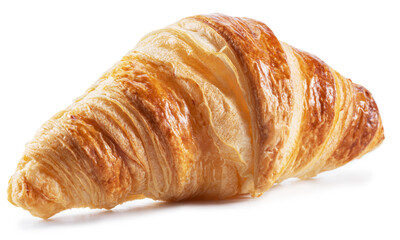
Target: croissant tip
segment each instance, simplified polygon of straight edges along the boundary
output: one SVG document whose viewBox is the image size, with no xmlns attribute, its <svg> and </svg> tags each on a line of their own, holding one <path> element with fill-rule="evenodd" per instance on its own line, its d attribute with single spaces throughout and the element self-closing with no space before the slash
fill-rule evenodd
<svg viewBox="0 0 400 240">
<path fill-rule="evenodd" d="M 24 175 L 21 171 L 18 171 L 10 178 L 7 192 L 8 194 L 8 200 L 11 204 L 29 211 L 33 216 L 39 217 L 43 219 L 47 219 L 59 212 L 65 209 L 65 205 L 58 201 L 52 200 L 29 183 Z"/>
</svg>

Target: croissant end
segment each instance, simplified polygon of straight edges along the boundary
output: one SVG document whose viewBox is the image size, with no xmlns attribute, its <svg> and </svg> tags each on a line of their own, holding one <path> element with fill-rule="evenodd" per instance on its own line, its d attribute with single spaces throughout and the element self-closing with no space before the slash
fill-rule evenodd
<svg viewBox="0 0 400 240">
<path fill-rule="evenodd" d="M 59 185 L 55 179 L 41 171 L 35 171 L 35 176 L 30 176 L 30 168 L 36 168 L 34 161 L 31 161 L 30 164 L 25 165 L 25 168 L 19 170 L 13 175 L 9 181 L 8 192 L 8 201 L 14 205 L 21 207 L 31 212 L 31 215 L 46 219 L 59 212 L 68 208 L 67 200 L 68 198 L 63 193 Z M 31 179 L 34 181 L 29 181 L 26 179 Z"/>
</svg>

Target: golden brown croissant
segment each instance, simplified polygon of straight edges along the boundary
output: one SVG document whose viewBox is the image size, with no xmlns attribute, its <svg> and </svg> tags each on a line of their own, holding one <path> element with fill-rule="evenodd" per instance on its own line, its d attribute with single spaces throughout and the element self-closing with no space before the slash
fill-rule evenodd
<svg viewBox="0 0 400 240">
<path fill-rule="evenodd" d="M 119 62 L 102 76 L 86 93 L 45 123 L 26 147 L 25 153 L 9 183 L 8 198 L 10 202 L 29 211 L 35 216 L 47 218 L 65 209 L 83 207 L 110 209 L 125 201 L 147 197 L 158 200 L 175 201 L 186 199 L 222 199 L 244 194 L 259 196 L 274 184 L 290 177 L 309 178 L 323 171 L 334 169 L 368 152 L 381 143 L 384 138 L 382 125 L 376 104 L 367 90 L 345 78 L 316 57 L 279 41 L 265 24 L 248 18 L 237 18 L 220 15 L 190 17 L 147 35 Z"/>
</svg>

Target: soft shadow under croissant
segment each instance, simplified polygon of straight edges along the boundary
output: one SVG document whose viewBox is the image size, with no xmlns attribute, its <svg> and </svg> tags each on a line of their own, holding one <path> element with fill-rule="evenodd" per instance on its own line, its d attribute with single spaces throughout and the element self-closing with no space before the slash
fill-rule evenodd
<svg viewBox="0 0 400 240">
<path fill-rule="evenodd" d="M 248 18 L 237 18 L 217 14 L 189 17 L 165 28 L 148 34 L 124 57 L 68 108 L 58 113 L 44 124 L 27 147 L 15 173 L 9 181 L 8 198 L 10 202 L 29 211 L 35 216 L 47 218 L 65 209 L 83 207 L 110 209 L 126 201 L 145 197 L 158 200 L 175 201 L 186 199 L 225 199 L 241 194 L 259 196 L 274 184 L 291 177 L 308 178 L 343 165 L 377 147 L 384 140 L 383 129 L 377 106 L 368 90 L 342 76 L 316 57 L 279 41 L 265 24 Z"/>
</svg>

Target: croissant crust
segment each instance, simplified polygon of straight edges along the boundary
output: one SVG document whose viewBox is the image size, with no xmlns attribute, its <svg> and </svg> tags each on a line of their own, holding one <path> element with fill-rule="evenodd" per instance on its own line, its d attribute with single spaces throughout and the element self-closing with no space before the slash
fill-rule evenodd
<svg viewBox="0 0 400 240">
<path fill-rule="evenodd" d="M 147 197 L 158 200 L 173 201 L 188 199 L 224 199 L 243 194 L 259 196 L 274 184 L 291 177 L 310 178 L 321 172 L 337 168 L 372 150 L 384 140 L 383 127 L 377 106 L 368 90 L 344 77 L 316 57 L 278 40 L 266 25 L 253 19 L 231 17 L 219 14 L 189 17 L 165 28 L 148 34 L 125 56 L 109 70 L 89 89 L 66 109 L 58 113 L 43 125 L 26 148 L 15 173 L 9 181 L 8 198 L 11 203 L 30 211 L 32 215 L 47 218 L 65 209 L 83 207 L 110 209 L 125 201 Z"/>
</svg>

